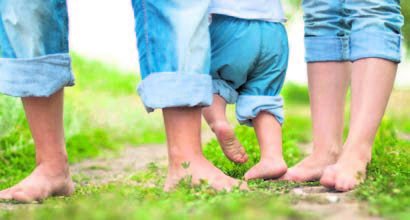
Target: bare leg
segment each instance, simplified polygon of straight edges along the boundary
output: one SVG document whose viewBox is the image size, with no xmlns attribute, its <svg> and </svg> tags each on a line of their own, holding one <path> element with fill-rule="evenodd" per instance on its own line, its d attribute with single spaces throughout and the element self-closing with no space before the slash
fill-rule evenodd
<svg viewBox="0 0 410 220">
<path fill-rule="evenodd" d="M 345 99 L 350 77 L 350 64 L 345 62 L 321 62 L 308 64 L 309 87 L 313 125 L 313 140 L 314 148 L 312 154 L 290 169 L 282 179 L 299 182 L 319 180 L 324 170 L 327 166 L 335 163 L 341 151 L 344 122 L 344 113 Z"/>
<path fill-rule="evenodd" d="M 203 180 L 207 181 L 210 185 L 217 190 L 230 190 L 236 186 L 246 189 L 247 187 L 246 183 L 240 183 L 242 182 L 226 175 L 207 160 L 203 155 L 201 147 L 201 142 L 200 138 L 201 134 L 201 108 L 165 108 L 163 112 L 167 136 L 169 161 L 168 175 L 164 189 L 168 191 L 175 187 L 181 179 L 191 176 L 193 184 L 199 184 Z"/>
<path fill-rule="evenodd" d="M 274 179 L 279 177 L 286 173 L 287 169 L 287 166 L 283 158 L 282 151 L 282 134 L 281 127 L 280 123 L 276 120 L 274 116 L 269 113 L 265 112 L 261 112 L 253 121 L 254 128 L 257 135 L 261 151 L 261 157 L 259 163 L 250 169 L 245 175 L 245 180 L 254 179 Z"/>
<path fill-rule="evenodd" d="M 36 148 L 36 167 L 32 174 L 16 185 L 0 192 L 0 199 L 13 200 L 24 202 L 39 201 L 51 196 L 64 196 L 72 194 L 74 190 L 74 186 L 71 180 L 70 176 L 64 137 L 63 120 L 63 89 L 48 98 L 36 98 L 34 97 L 22 99 L 27 117 L 35 144 Z"/>
<path fill-rule="evenodd" d="M 321 179 L 321 183 L 325 186 L 341 191 L 348 191 L 354 188 L 365 179 L 366 168 L 371 158 L 371 149 L 380 123 L 383 116 L 392 90 L 397 69 L 397 64 L 386 60 L 373 58 L 358 60 L 353 64 L 352 83 L 352 95 L 351 112 L 350 131 L 346 142 L 343 148 L 343 152 L 335 165 L 328 167 Z"/>
<path fill-rule="evenodd" d="M 222 149 L 227 158 L 234 162 L 239 163 L 245 163 L 248 159 L 245 150 L 236 137 L 233 129 L 229 123 L 226 116 L 226 101 L 222 97 L 218 95 L 213 95 L 213 102 L 211 106 L 203 109 L 203 114 L 207 122 L 215 134 Z"/>
</svg>

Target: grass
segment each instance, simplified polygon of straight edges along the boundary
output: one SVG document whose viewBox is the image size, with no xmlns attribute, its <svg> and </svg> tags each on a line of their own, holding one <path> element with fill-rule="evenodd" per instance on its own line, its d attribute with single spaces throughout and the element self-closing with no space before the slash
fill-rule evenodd
<svg viewBox="0 0 410 220">
<path fill-rule="evenodd" d="M 263 219 L 302 219 L 306 217 L 288 207 L 291 199 L 274 192 L 273 187 L 266 184 L 254 192 L 246 192 L 236 191 L 229 193 L 217 193 L 205 186 L 192 188 L 182 185 L 174 193 L 163 193 L 162 188 L 163 172 L 152 168 L 143 175 L 139 174 L 125 184 L 106 185 L 98 187 L 88 187 L 82 188 L 71 198 L 47 200 L 40 208 L 14 212 L 8 212 L 0 214 L 1 219 L 91 219 L 208 219 L 250 219 L 254 218 Z M 144 180 L 148 180 L 155 184 L 150 186 L 144 185 L 138 185 Z"/>
<path fill-rule="evenodd" d="M 165 169 L 151 163 L 147 171 L 135 173 L 129 171 L 131 176 L 123 181 L 102 185 L 82 185 L 78 187 L 75 195 L 69 198 L 52 198 L 45 201 L 42 205 L 14 210 L 0 212 L 0 219 L 111 219 L 115 218 L 128 219 L 226 219 L 296 219 L 315 218 L 291 209 L 291 205 L 297 199 L 288 193 L 291 189 L 300 185 L 292 183 L 257 181 L 249 182 L 253 191 L 247 192 L 236 191 L 229 193 L 218 193 L 208 188 L 206 184 L 193 188 L 188 187 L 187 181 L 183 181 L 174 193 L 163 193 L 162 188 L 165 177 Z M 156 113 L 148 117 L 135 94 L 135 86 L 138 80 L 134 75 L 120 72 L 97 62 L 84 60 L 74 55 L 74 69 L 77 76 L 77 86 L 66 90 L 65 123 L 68 152 L 72 163 L 87 158 L 98 156 L 108 151 L 119 150 L 125 145 L 135 145 L 165 141 L 160 114 Z M 369 166 L 368 180 L 354 193 L 357 198 L 369 203 L 371 213 L 394 219 L 409 219 L 410 208 L 410 141 L 399 139 L 401 133 L 410 133 L 410 120 L 408 116 L 408 107 L 399 103 L 407 103 L 410 91 L 397 91 L 393 96 L 389 111 L 378 133 L 375 143 L 372 162 Z M 12 185 L 28 174 L 34 168 L 34 148 L 19 100 L 0 96 L 0 167 L 0 188 Z M 298 148 L 298 144 L 311 142 L 311 124 L 308 105 L 309 99 L 306 87 L 293 84 L 286 84 L 283 94 L 286 101 L 286 119 L 283 131 L 284 155 L 288 165 L 293 165 L 305 156 Z M 215 140 L 208 143 L 204 149 L 206 157 L 228 174 L 241 179 L 246 170 L 258 161 L 259 155 L 258 145 L 253 130 L 246 127 L 237 127 L 236 131 L 250 156 L 249 162 L 244 165 L 236 165 L 226 159 Z"/>
<path fill-rule="evenodd" d="M 372 157 L 372 161 L 368 168 L 368 177 L 366 181 L 357 191 L 356 195 L 361 199 L 370 203 L 371 211 L 373 214 L 382 215 L 395 219 L 410 219 L 410 140 L 401 140 L 397 138 L 395 127 L 393 121 L 385 121 L 379 130 L 375 143 Z"/>
<path fill-rule="evenodd" d="M 126 145 L 138 145 L 144 143 L 159 143 L 165 140 L 162 124 L 158 113 L 151 115 L 148 121 L 148 115 L 141 106 L 140 102 L 135 94 L 135 87 L 137 83 L 136 74 L 123 73 L 97 62 L 84 60 L 74 54 L 73 59 L 73 68 L 77 78 L 75 87 L 66 89 L 65 124 L 67 149 L 71 163 L 87 158 L 99 156 L 107 150 L 117 150 Z M 34 146 L 20 101 L 17 99 L 4 96 L 0 96 L 0 184 L 0 188 L 11 186 L 29 174 L 35 165 Z"/>
</svg>

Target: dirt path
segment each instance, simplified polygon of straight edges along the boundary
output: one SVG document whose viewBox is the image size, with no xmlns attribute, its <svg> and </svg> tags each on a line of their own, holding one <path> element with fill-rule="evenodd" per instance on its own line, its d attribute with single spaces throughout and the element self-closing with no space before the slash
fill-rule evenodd
<svg viewBox="0 0 410 220">
<path fill-rule="evenodd" d="M 167 151 L 166 144 L 153 144 L 149 145 L 144 145 L 136 147 L 128 146 L 118 155 L 114 157 L 107 157 L 103 158 L 86 160 L 71 166 L 72 173 L 77 184 L 103 184 L 111 182 L 125 180 L 130 173 L 135 173 L 139 171 L 143 171 L 151 163 L 155 163 L 160 166 L 165 167 L 167 164 Z M 207 130 L 202 134 L 202 142 L 206 143 L 212 139 L 214 134 Z"/>
<path fill-rule="evenodd" d="M 149 163 L 155 163 L 159 165 L 166 166 L 167 158 L 167 150 L 165 145 L 144 145 L 137 147 L 126 147 L 119 156 L 112 158 L 104 158 L 87 160 L 76 164 L 71 167 L 71 170 L 77 184 L 105 184 L 111 182 L 125 180 L 130 173 L 134 173 L 146 169 Z"/>
<path fill-rule="evenodd" d="M 308 212 L 320 217 L 320 219 L 337 220 L 346 220 L 361 219 L 366 220 L 381 219 L 380 217 L 370 216 L 368 213 L 368 208 L 366 203 L 360 202 L 354 199 L 353 192 L 342 193 L 331 191 L 321 186 L 306 186 L 293 189 L 291 193 L 299 198 L 295 205 L 296 209 Z M 307 144 L 299 144 L 300 148 L 307 154 L 311 153 L 313 147 L 311 143 Z"/>
</svg>

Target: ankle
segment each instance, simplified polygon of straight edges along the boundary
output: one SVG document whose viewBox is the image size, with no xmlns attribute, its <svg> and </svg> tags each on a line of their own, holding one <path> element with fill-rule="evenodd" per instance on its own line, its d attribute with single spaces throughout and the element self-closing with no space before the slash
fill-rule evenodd
<svg viewBox="0 0 410 220">
<path fill-rule="evenodd" d="M 54 177 L 60 176 L 69 177 L 70 175 L 69 167 L 68 163 L 59 162 L 49 161 L 43 161 L 45 162 L 38 163 L 36 169 L 39 169 L 44 175 L 51 176 L 56 176 Z"/>
<path fill-rule="evenodd" d="M 186 168 L 188 166 L 195 162 L 201 161 L 201 160 L 205 159 L 203 155 L 201 154 L 196 154 L 190 153 L 192 154 L 187 154 L 183 155 L 179 154 L 170 154 L 169 157 L 169 168 L 174 169 Z"/>
<path fill-rule="evenodd" d="M 230 124 L 229 123 L 226 119 L 216 120 L 210 123 L 209 122 L 209 126 L 213 132 L 216 132 L 220 130 L 221 129 L 231 128 Z"/>
<path fill-rule="evenodd" d="M 261 155 L 260 160 L 261 161 L 265 161 L 277 163 L 278 162 L 283 162 L 284 160 L 283 155 L 282 157 L 282 153 L 277 153 L 279 154 L 262 155 L 264 154 Z"/>
<path fill-rule="evenodd" d="M 372 144 L 367 143 L 359 144 L 355 144 L 347 142 L 344 148 L 343 155 L 344 156 L 351 158 L 349 159 L 357 160 L 368 163 L 371 161 L 372 151 Z"/>
<path fill-rule="evenodd" d="M 327 159 L 331 161 L 337 161 L 342 152 L 342 148 L 340 145 L 336 144 L 332 145 L 327 145 L 322 147 L 318 146 L 317 148 L 316 145 L 313 149 L 312 155 L 316 155 L 318 157 L 323 157 L 323 159 Z"/>
</svg>

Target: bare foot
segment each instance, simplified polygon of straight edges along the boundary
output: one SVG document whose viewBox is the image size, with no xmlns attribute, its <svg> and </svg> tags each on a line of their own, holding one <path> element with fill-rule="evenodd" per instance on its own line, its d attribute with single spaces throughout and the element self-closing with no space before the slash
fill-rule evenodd
<svg viewBox="0 0 410 220">
<path fill-rule="evenodd" d="M 314 152 L 308 156 L 300 162 L 288 170 L 287 173 L 280 179 L 283 180 L 297 182 L 318 181 L 321 177 L 326 167 L 333 164 L 337 162 L 337 154 L 316 152 Z"/>
<path fill-rule="evenodd" d="M 358 150 L 351 150 L 350 151 L 348 147 L 343 153 L 337 163 L 326 168 L 320 181 L 323 186 L 343 192 L 349 191 L 355 188 L 364 181 L 366 177 L 366 173 L 367 165 L 370 161 L 371 154 L 364 152 L 362 153 Z M 371 149 L 370 147 L 366 149 Z M 369 152 L 371 151 L 367 150 Z"/>
<path fill-rule="evenodd" d="M 228 122 L 216 122 L 210 126 L 212 130 L 215 134 L 217 137 L 218 141 L 221 146 L 224 153 L 228 159 L 234 162 L 239 163 L 243 163 L 247 162 L 248 158 L 248 157 L 244 148 L 240 143 L 236 137 L 234 131 Z"/>
<path fill-rule="evenodd" d="M 51 196 L 67 196 L 71 195 L 74 191 L 74 185 L 71 180 L 68 168 L 64 169 L 64 171 L 57 172 L 51 171 L 56 168 L 52 168 L 46 166 L 40 165 L 29 176 L 16 185 L 7 189 L 0 191 L 0 200 L 12 200 L 20 202 L 27 203 L 37 201 L 41 201 Z"/>
<path fill-rule="evenodd" d="M 280 177 L 285 174 L 287 170 L 287 166 L 283 158 L 279 158 L 277 159 L 261 159 L 261 161 L 254 166 L 248 171 L 246 172 L 245 176 L 245 180 L 258 179 L 276 179 Z"/>
<path fill-rule="evenodd" d="M 226 175 L 220 170 L 213 165 L 207 160 L 203 157 L 199 157 L 189 162 L 185 162 L 173 165 L 170 165 L 166 182 L 164 189 L 165 191 L 169 191 L 176 187 L 181 180 L 185 178 L 190 177 L 193 185 L 197 185 L 201 183 L 201 181 L 205 181 L 213 188 L 219 191 L 224 190 L 231 191 L 234 187 L 238 187 L 243 190 L 247 190 L 248 188 L 247 183 L 233 178 Z"/>
</svg>

